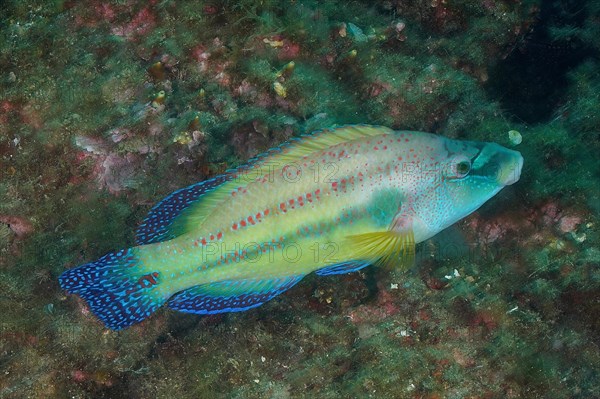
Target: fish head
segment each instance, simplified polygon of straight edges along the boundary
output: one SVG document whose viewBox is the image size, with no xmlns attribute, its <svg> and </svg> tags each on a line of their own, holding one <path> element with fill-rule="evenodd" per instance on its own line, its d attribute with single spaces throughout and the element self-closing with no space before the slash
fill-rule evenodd
<svg viewBox="0 0 600 399">
<path fill-rule="evenodd" d="M 519 180 L 523 164 L 523 156 L 517 151 L 511 150 L 494 143 L 448 140 L 446 147 L 447 158 L 441 169 L 441 178 L 444 188 L 442 192 L 447 197 L 443 200 L 450 202 L 446 214 L 447 219 L 445 225 L 450 225 L 472 213 L 506 186 L 513 184 Z"/>
<path fill-rule="evenodd" d="M 423 196 L 421 201 L 415 205 L 417 228 L 416 234 L 420 237 L 419 242 L 430 237 L 472 213 L 506 186 L 513 184 L 519 180 L 523 164 L 523 158 L 518 151 L 511 150 L 494 143 L 452 140 L 441 137 L 436 149 L 439 164 L 437 184 L 432 184 L 428 190 L 428 195 Z"/>
</svg>

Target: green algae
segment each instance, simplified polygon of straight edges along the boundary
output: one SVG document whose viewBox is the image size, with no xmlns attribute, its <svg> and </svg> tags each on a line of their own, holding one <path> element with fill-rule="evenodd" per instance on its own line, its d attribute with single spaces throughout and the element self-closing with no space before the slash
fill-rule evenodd
<svg viewBox="0 0 600 399">
<path fill-rule="evenodd" d="M 598 351 L 599 243 L 598 143 L 600 78 L 596 59 L 589 57 L 568 71 L 562 100 L 547 119 L 531 124 L 518 119 L 483 85 L 497 78 L 489 69 L 519 48 L 535 19 L 537 2 L 486 2 L 340 3 L 255 1 L 197 3 L 162 1 L 155 4 L 112 2 L 113 17 L 93 3 L 5 2 L 0 39 L 0 214 L 27 218 L 34 232 L 19 238 L 6 223 L 0 224 L 0 286 L 2 397 L 358 397 L 595 397 L 600 357 Z M 484 243 L 485 230 L 475 230 L 465 221 L 467 256 L 422 258 L 417 268 L 407 272 L 375 270 L 328 278 L 308 278 L 283 297 L 247 313 L 203 318 L 163 310 L 143 324 L 119 333 L 106 331 L 80 301 L 61 292 L 55 279 L 63 270 L 133 244 L 134 229 L 151 205 L 173 190 L 214 175 L 294 136 L 337 123 L 369 123 L 404 129 L 419 129 L 472 140 L 490 140 L 508 146 L 510 129 L 521 131 L 525 168 L 519 184 L 484 207 L 481 218 L 504 225 L 517 224 L 522 231 L 510 230 L 494 242 Z M 554 41 L 579 40 L 596 49 L 598 2 L 588 2 L 581 25 L 558 25 L 549 30 Z M 102 164 L 108 157 L 132 166 L 131 179 L 116 179 L 116 186 L 107 186 Z M 572 232 L 559 230 L 561 216 L 539 210 L 549 203 L 582 219 Z M 79 136 L 100 144 L 90 151 L 76 144 Z M 163 66 L 162 78 L 148 72 L 158 60 Z M 194 130 L 203 133 L 193 146 L 178 137 L 193 137 Z M 273 90 L 275 81 L 286 87 L 285 99 Z M 166 92 L 163 104 L 151 105 L 160 91 Z M 399 20 L 406 25 L 400 33 L 394 29 Z M 293 71 L 281 73 L 292 59 Z M 145 8 L 155 18 L 143 20 Z M 350 33 L 350 23 L 363 33 Z"/>
</svg>

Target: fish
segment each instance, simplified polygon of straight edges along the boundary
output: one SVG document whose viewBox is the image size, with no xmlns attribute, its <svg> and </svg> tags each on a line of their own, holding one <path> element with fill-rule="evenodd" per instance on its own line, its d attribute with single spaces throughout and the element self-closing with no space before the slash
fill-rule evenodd
<svg viewBox="0 0 600 399">
<path fill-rule="evenodd" d="M 520 153 L 489 142 L 460 141 L 424 132 L 402 131 L 373 125 L 344 125 L 296 138 L 253 159 L 241 167 L 173 192 L 152 208 L 136 232 L 136 246 L 107 254 L 95 261 L 64 271 L 59 277 L 61 288 L 84 299 L 92 312 L 110 329 L 119 330 L 145 320 L 164 305 L 181 312 L 203 315 L 245 311 L 261 305 L 293 287 L 311 272 L 321 276 L 350 273 L 371 265 L 409 268 L 414 260 L 415 246 L 475 211 L 504 187 L 519 181 L 524 159 Z"/>
</svg>

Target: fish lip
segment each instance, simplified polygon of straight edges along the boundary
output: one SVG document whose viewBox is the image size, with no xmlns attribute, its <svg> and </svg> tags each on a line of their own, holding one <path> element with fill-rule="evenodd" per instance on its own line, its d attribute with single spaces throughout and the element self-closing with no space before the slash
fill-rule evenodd
<svg viewBox="0 0 600 399">
<path fill-rule="evenodd" d="M 520 153 L 514 150 L 514 158 L 507 166 L 511 165 L 500 172 L 499 181 L 503 186 L 511 185 L 517 182 L 520 178 L 521 173 L 524 161 L 524 159 Z"/>
</svg>

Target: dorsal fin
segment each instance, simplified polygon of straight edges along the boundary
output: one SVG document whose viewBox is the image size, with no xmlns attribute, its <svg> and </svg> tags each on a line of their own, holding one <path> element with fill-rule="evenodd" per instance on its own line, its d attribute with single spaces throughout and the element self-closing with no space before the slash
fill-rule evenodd
<svg viewBox="0 0 600 399">
<path fill-rule="evenodd" d="M 171 226 L 174 220 L 181 215 L 183 211 L 201 198 L 202 196 L 211 191 L 229 179 L 229 175 L 221 175 L 214 178 L 200 182 L 178 190 L 169 195 L 152 208 L 136 232 L 136 241 L 138 245 L 144 245 L 169 240 L 175 237 L 171 230 Z"/>
<path fill-rule="evenodd" d="M 172 239 L 199 227 L 218 205 L 228 198 L 233 190 L 244 187 L 271 170 L 266 172 L 263 168 L 266 164 L 283 166 L 300 160 L 304 157 L 332 146 L 366 137 L 394 133 L 390 128 L 367 125 L 347 125 L 340 127 L 318 131 L 295 138 L 248 161 L 248 163 L 209 180 L 192 185 L 174 192 L 153 207 L 138 230 L 136 237 L 138 244 L 143 245 Z"/>
</svg>

